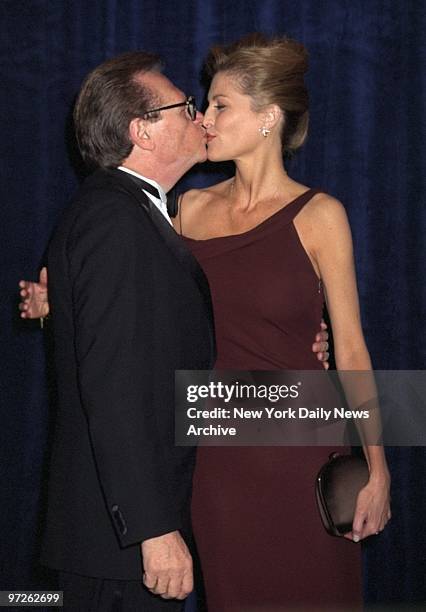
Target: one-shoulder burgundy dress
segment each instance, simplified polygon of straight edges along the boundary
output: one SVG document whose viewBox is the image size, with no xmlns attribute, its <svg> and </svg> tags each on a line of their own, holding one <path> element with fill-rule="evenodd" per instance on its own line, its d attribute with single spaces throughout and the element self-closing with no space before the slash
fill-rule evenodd
<svg viewBox="0 0 426 612">
<path fill-rule="evenodd" d="M 338 611 L 361 610 L 361 563 L 360 546 L 344 539 L 328 536 L 321 523 L 315 501 L 314 484 L 317 472 L 333 449 L 322 447 L 200 447 L 198 451 L 193 494 L 193 521 L 205 582 L 209 612 Z M 263 370 L 288 369 L 322 369 L 311 349 L 322 315 L 324 297 L 319 280 L 302 245 L 293 222 L 294 218 L 318 190 L 308 190 L 253 229 L 241 234 L 205 240 L 184 240 L 206 273 L 211 289 L 215 319 L 218 352 L 217 369 Z"/>
</svg>

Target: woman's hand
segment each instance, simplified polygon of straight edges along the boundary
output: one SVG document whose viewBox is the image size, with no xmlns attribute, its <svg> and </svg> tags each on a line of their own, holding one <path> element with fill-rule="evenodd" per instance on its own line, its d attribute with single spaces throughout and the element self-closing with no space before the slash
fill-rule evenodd
<svg viewBox="0 0 426 612">
<path fill-rule="evenodd" d="M 47 268 L 45 267 L 40 271 L 39 282 L 34 282 L 23 280 L 19 282 L 21 301 L 19 305 L 19 309 L 21 312 L 21 318 L 33 319 L 46 317 L 49 313 L 48 293 L 47 282 Z"/>
<path fill-rule="evenodd" d="M 386 471 L 378 476 L 371 476 L 368 482 L 361 490 L 358 495 L 352 531 L 344 535 L 344 537 L 357 542 L 371 535 L 378 535 L 384 528 L 391 517 L 390 502 L 390 480 L 389 473 Z"/>
</svg>

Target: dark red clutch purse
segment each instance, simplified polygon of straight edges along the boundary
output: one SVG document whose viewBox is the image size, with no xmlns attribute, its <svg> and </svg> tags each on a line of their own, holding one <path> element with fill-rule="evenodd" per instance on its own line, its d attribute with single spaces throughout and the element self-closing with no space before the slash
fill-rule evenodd
<svg viewBox="0 0 426 612">
<path fill-rule="evenodd" d="M 323 465 L 318 474 L 316 482 L 316 497 L 321 519 L 325 528 L 330 535 L 339 536 L 351 531 L 354 515 L 357 496 L 362 487 L 368 482 L 369 472 L 367 463 L 364 458 L 353 455 L 341 455 L 334 453 L 329 456 L 329 461 Z"/>
</svg>

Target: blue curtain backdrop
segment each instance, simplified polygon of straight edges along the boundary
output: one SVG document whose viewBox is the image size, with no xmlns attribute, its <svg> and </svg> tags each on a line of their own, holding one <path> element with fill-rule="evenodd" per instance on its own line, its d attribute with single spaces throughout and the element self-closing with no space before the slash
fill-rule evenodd
<svg viewBox="0 0 426 612">
<path fill-rule="evenodd" d="M 364 328 L 376 369 L 425 369 L 425 266 L 424 151 L 425 132 L 422 123 L 422 97 L 425 87 L 425 3 L 417 0 L 191 0 L 183 2 L 164 0 L 2 0 L 1 5 L 1 85 L 2 149 L 1 248 L 2 268 L 1 303 L 1 493 L 1 589 L 48 586 L 48 576 L 36 564 L 45 487 L 45 461 L 49 443 L 52 385 L 47 384 L 50 374 L 45 361 L 46 339 L 35 323 L 22 322 L 17 315 L 17 280 L 37 276 L 52 229 L 78 183 L 79 170 L 71 136 L 70 116 L 73 100 L 85 74 L 101 61 L 125 50 L 143 48 L 159 52 L 166 60 L 167 72 L 182 89 L 202 100 L 205 93 L 199 78 L 202 61 L 211 43 L 231 41 L 250 31 L 285 34 L 304 42 L 310 53 L 311 126 L 309 139 L 303 151 L 291 162 L 290 174 L 309 185 L 321 187 L 344 201 L 353 228 Z M 426 455 L 423 449 L 388 449 L 393 479 L 393 519 L 385 532 L 364 546 L 366 601 L 394 605 L 426 601 L 426 537 L 423 523 L 426 507 Z M 181 187 L 207 185 L 219 177 L 217 169 L 198 167 L 181 183 Z"/>
</svg>

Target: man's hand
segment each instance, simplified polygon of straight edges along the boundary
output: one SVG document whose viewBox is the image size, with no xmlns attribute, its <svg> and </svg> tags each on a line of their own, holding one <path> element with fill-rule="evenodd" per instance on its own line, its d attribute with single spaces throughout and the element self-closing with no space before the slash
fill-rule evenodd
<svg viewBox="0 0 426 612">
<path fill-rule="evenodd" d="M 323 319 L 320 324 L 321 330 L 316 335 L 314 344 L 312 346 L 312 351 L 317 355 L 317 359 L 323 363 L 324 369 L 328 370 L 329 366 L 328 360 L 329 358 L 329 354 L 328 350 L 329 346 L 328 341 L 329 336 L 327 330 L 327 326 Z"/>
<path fill-rule="evenodd" d="M 141 545 L 144 571 L 143 582 L 152 593 L 159 595 L 165 599 L 185 599 L 193 589 L 193 576 L 192 559 L 186 544 L 178 530 L 161 536 L 145 540 Z"/>
<path fill-rule="evenodd" d="M 19 309 L 21 312 L 21 317 L 24 318 L 33 319 L 45 317 L 49 314 L 48 292 L 47 285 L 47 270 L 44 266 L 40 272 L 39 283 L 23 280 L 19 282 L 21 301 L 19 305 Z"/>
</svg>

